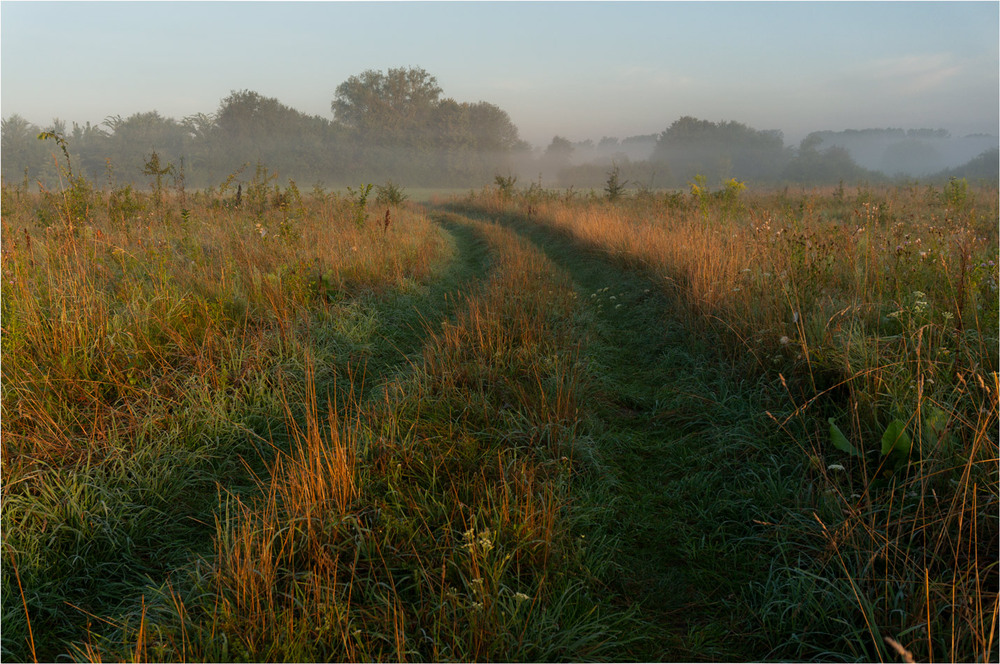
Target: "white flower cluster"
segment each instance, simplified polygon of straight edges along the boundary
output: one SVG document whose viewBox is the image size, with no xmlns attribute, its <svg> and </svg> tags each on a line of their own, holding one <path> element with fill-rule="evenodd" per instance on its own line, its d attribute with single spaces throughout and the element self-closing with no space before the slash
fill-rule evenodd
<svg viewBox="0 0 1000 664">
<path fill-rule="evenodd" d="M 463 535 L 464 542 L 463 547 L 470 551 L 478 551 L 483 554 L 488 553 L 493 547 L 492 533 L 489 528 L 484 529 L 477 535 L 474 528 L 469 528 Z"/>
</svg>

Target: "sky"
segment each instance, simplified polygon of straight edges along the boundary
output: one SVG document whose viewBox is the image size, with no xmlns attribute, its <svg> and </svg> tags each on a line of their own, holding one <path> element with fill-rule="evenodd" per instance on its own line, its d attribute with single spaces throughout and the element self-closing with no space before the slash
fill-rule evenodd
<svg viewBox="0 0 1000 664">
<path fill-rule="evenodd" d="M 333 119 L 330 104 L 338 84 L 368 69 L 420 67 L 435 76 L 445 95 L 461 102 L 487 101 L 505 109 L 528 142 L 543 147 L 557 134 L 574 141 L 658 133 L 685 114 L 713 122 L 734 120 L 758 129 L 779 129 L 792 146 L 811 131 L 890 127 L 947 129 L 955 136 L 1000 131 L 1000 2 L 94 2 L 0 1 L 0 116 L 18 114 L 43 127 L 54 119 L 99 124 L 106 116 L 152 111 L 177 119 L 199 112 L 212 113 L 232 90 L 250 89 L 306 113 Z"/>
</svg>

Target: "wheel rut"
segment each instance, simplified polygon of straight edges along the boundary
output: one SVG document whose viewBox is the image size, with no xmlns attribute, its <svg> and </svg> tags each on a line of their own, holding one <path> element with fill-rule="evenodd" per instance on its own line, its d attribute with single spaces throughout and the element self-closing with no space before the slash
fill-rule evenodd
<svg viewBox="0 0 1000 664">
<path fill-rule="evenodd" d="M 598 440 L 611 477 L 613 517 L 603 528 L 620 543 L 618 566 L 622 572 L 614 592 L 617 603 L 638 606 L 650 629 L 632 657 L 645 661 L 746 659 L 753 656 L 741 650 L 739 635 L 747 627 L 731 623 L 731 603 L 736 602 L 747 571 L 744 564 L 729 565 L 735 540 L 746 535 L 748 499 L 725 481 L 738 459 L 738 449 L 757 425 L 745 415 L 756 407 L 752 395 L 741 389 L 707 339 L 697 338 L 679 322 L 675 303 L 651 279 L 618 265 L 610 255 L 528 218 L 513 216 L 490 217 L 461 209 L 471 217 L 506 225 L 534 244 L 573 279 L 586 318 L 587 356 L 594 382 L 590 416 L 597 421 L 592 434 Z"/>
</svg>

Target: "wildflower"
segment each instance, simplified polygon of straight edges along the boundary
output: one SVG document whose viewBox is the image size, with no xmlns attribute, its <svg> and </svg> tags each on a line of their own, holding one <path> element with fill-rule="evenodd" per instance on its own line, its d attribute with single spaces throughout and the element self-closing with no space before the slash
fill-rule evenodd
<svg viewBox="0 0 1000 664">
<path fill-rule="evenodd" d="M 479 535 L 478 542 L 480 549 L 485 553 L 489 551 L 493 548 L 493 544 L 490 530 L 487 528 Z"/>
<path fill-rule="evenodd" d="M 844 466 L 839 464 L 831 464 L 827 466 L 827 470 L 829 470 L 839 472 L 844 472 L 845 470 Z"/>
<path fill-rule="evenodd" d="M 785 336 L 783 336 L 779 339 L 779 343 L 782 345 L 786 345 L 791 342 L 790 341 L 789 337 Z"/>
<path fill-rule="evenodd" d="M 514 594 L 514 598 L 520 603 L 530 600 L 530 597 L 524 593 L 518 592 Z"/>
</svg>

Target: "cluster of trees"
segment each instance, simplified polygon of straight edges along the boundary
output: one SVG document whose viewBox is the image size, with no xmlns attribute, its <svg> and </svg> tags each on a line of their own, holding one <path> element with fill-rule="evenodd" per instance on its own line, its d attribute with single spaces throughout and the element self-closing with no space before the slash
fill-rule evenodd
<svg viewBox="0 0 1000 664">
<path fill-rule="evenodd" d="M 917 129 L 885 128 L 873 129 L 815 132 L 809 136 L 816 146 L 825 149 L 837 147 L 847 150 L 855 161 L 864 168 L 876 170 L 890 176 L 925 176 L 964 164 L 986 151 L 997 148 L 997 137 L 980 134 L 953 138 L 945 129 Z"/>
<path fill-rule="evenodd" d="M 212 114 L 199 113 L 177 120 L 152 112 L 107 117 L 100 126 L 73 124 L 71 131 L 59 120 L 44 129 L 66 137 L 76 172 L 94 181 L 115 184 L 143 181 L 154 151 L 160 164 L 173 166 L 170 173 L 192 187 L 216 184 L 248 164 L 261 163 L 282 176 L 308 183 L 343 184 L 392 181 L 410 186 L 477 186 L 491 182 L 497 174 L 542 177 L 546 185 L 602 188 L 611 167 L 634 185 L 652 188 L 683 187 L 698 174 L 718 183 L 732 178 L 756 184 L 872 182 L 896 175 L 949 175 L 963 171 L 944 168 L 967 162 L 974 176 L 996 179 L 1000 174 L 996 159 L 997 137 L 977 136 L 953 139 L 944 130 L 870 130 L 810 133 L 797 148 L 785 146 L 781 131 L 759 130 L 734 121 L 713 122 L 688 116 L 680 118 L 659 134 L 576 142 L 556 135 L 546 149 L 533 152 L 505 111 L 488 102 L 466 103 L 445 97 L 435 78 L 421 68 L 368 70 L 338 85 L 330 105 L 334 120 L 307 115 L 252 90 L 232 91 Z M 54 144 L 36 140 L 42 130 L 16 114 L 2 121 L 2 175 L 5 182 L 54 182 L 59 176 Z"/>
<path fill-rule="evenodd" d="M 758 130 L 734 121 L 715 122 L 684 116 L 675 121 L 662 134 L 633 138 L 632 145 L 643 145 L 648 151 L 646 158 L 636 159 L 621 151 L 602 155 L 585 164 L 569 165 L 570 156 L 577 147 L 589 148 L 586 144 L 570 144 L 557 136 L 546 151 L 546 156 L 557 148 L 565 164 L 558 174 L 560 184 L 590 187 L 601 186 L 605 181 L 609 167 L 618 166 L 621 175 L 634 185 L 653 189 L 685 187 L 696 175 L 704 175 L 709 181 L 722 182 L 732 178 L 757 184 L 778 184 L 785 183 L 812 184 L 879 180 L 882 175 L 858 166 L 845 149 L 834 146 L 820 150 L 816 138 L 808 137 L 797 149 L 785 146 L 782 133 L 776 130 Z M 611 139 L 602 139 L 600 144 L 609 145 Z"/>
<path fill-rule="evenodd" d="M 220 102 L 217 112 L 193 114 L 178 121 L 153 111 L 125 117 L 111 116 L 98 126 L 73 124 L 72 130 L 58 120 L 44 130 L 59 133 L 67 138 L 75 169 L 95 182 L 110 178 L 119 183 L 142 180 L 142 171 L 155 150 L 160 162 L 172 164 L 191 186 L 215 184 L 248 163 L 261 162 L 284 176 L 309 182 L 346 183 L 365 179 L 402 181 L 412 185 L 470 185 L 492 178 L 494 172 L 513 168 L 511 161 L 530 150 L 506 112 L 488 102 L 466 103 L 443 97 L 435 78 L 420 68 L 380 71 L 370 70 L 350 78 L 338 87 L 331 105 L 335 120 L 307 115 L 252 90 L 234 91 Z M 6 182 L 54 180 L 59 169 L 52 155 L 54 146 L 36 140 L 42 129 L 15 114 L 2 122 L 2 176 Z"/>
<path fill-rule="evenodd" d="M 652 146 L 647 158 L 634 159 L 621 151 L 600 154 L 602 148 L 618 146 L 616 139 L 603 138 L 596 148 L 590 141 L 574 144 L 557 136 L 544 153 L 549 166 L 561 164 L 557 180 L 564 186 L 601 187 L 611 167 L 618 166 L 621 175 L 637 186 L 653 188 L 684 187 L 698 173 L 710 181 L 723 182 L 732 178 L 757 184 L 795 184 L 810 185 L 843 182 L 878 182 L 894 177 L 916 176 L 943 179 L 951 176 L 1000 180 L 1000 166 L 997 159 L 997 136 L 971 136 L 953 140 L 946 130 L 857 130 L 842 132 L 813 132 L 803 139 L 797 148 L 786 146 L 781 131 L 756 129 L 734 121 L 713 122 L 686 116 L 675 121 L 650 144 L 649 137 L 634 137 L 633 145 Z M 570 163 L 581 151 L 592 155 L 589 161 Z M 859 163 L 858 154 L 867 160 Z"/>
</svg>

